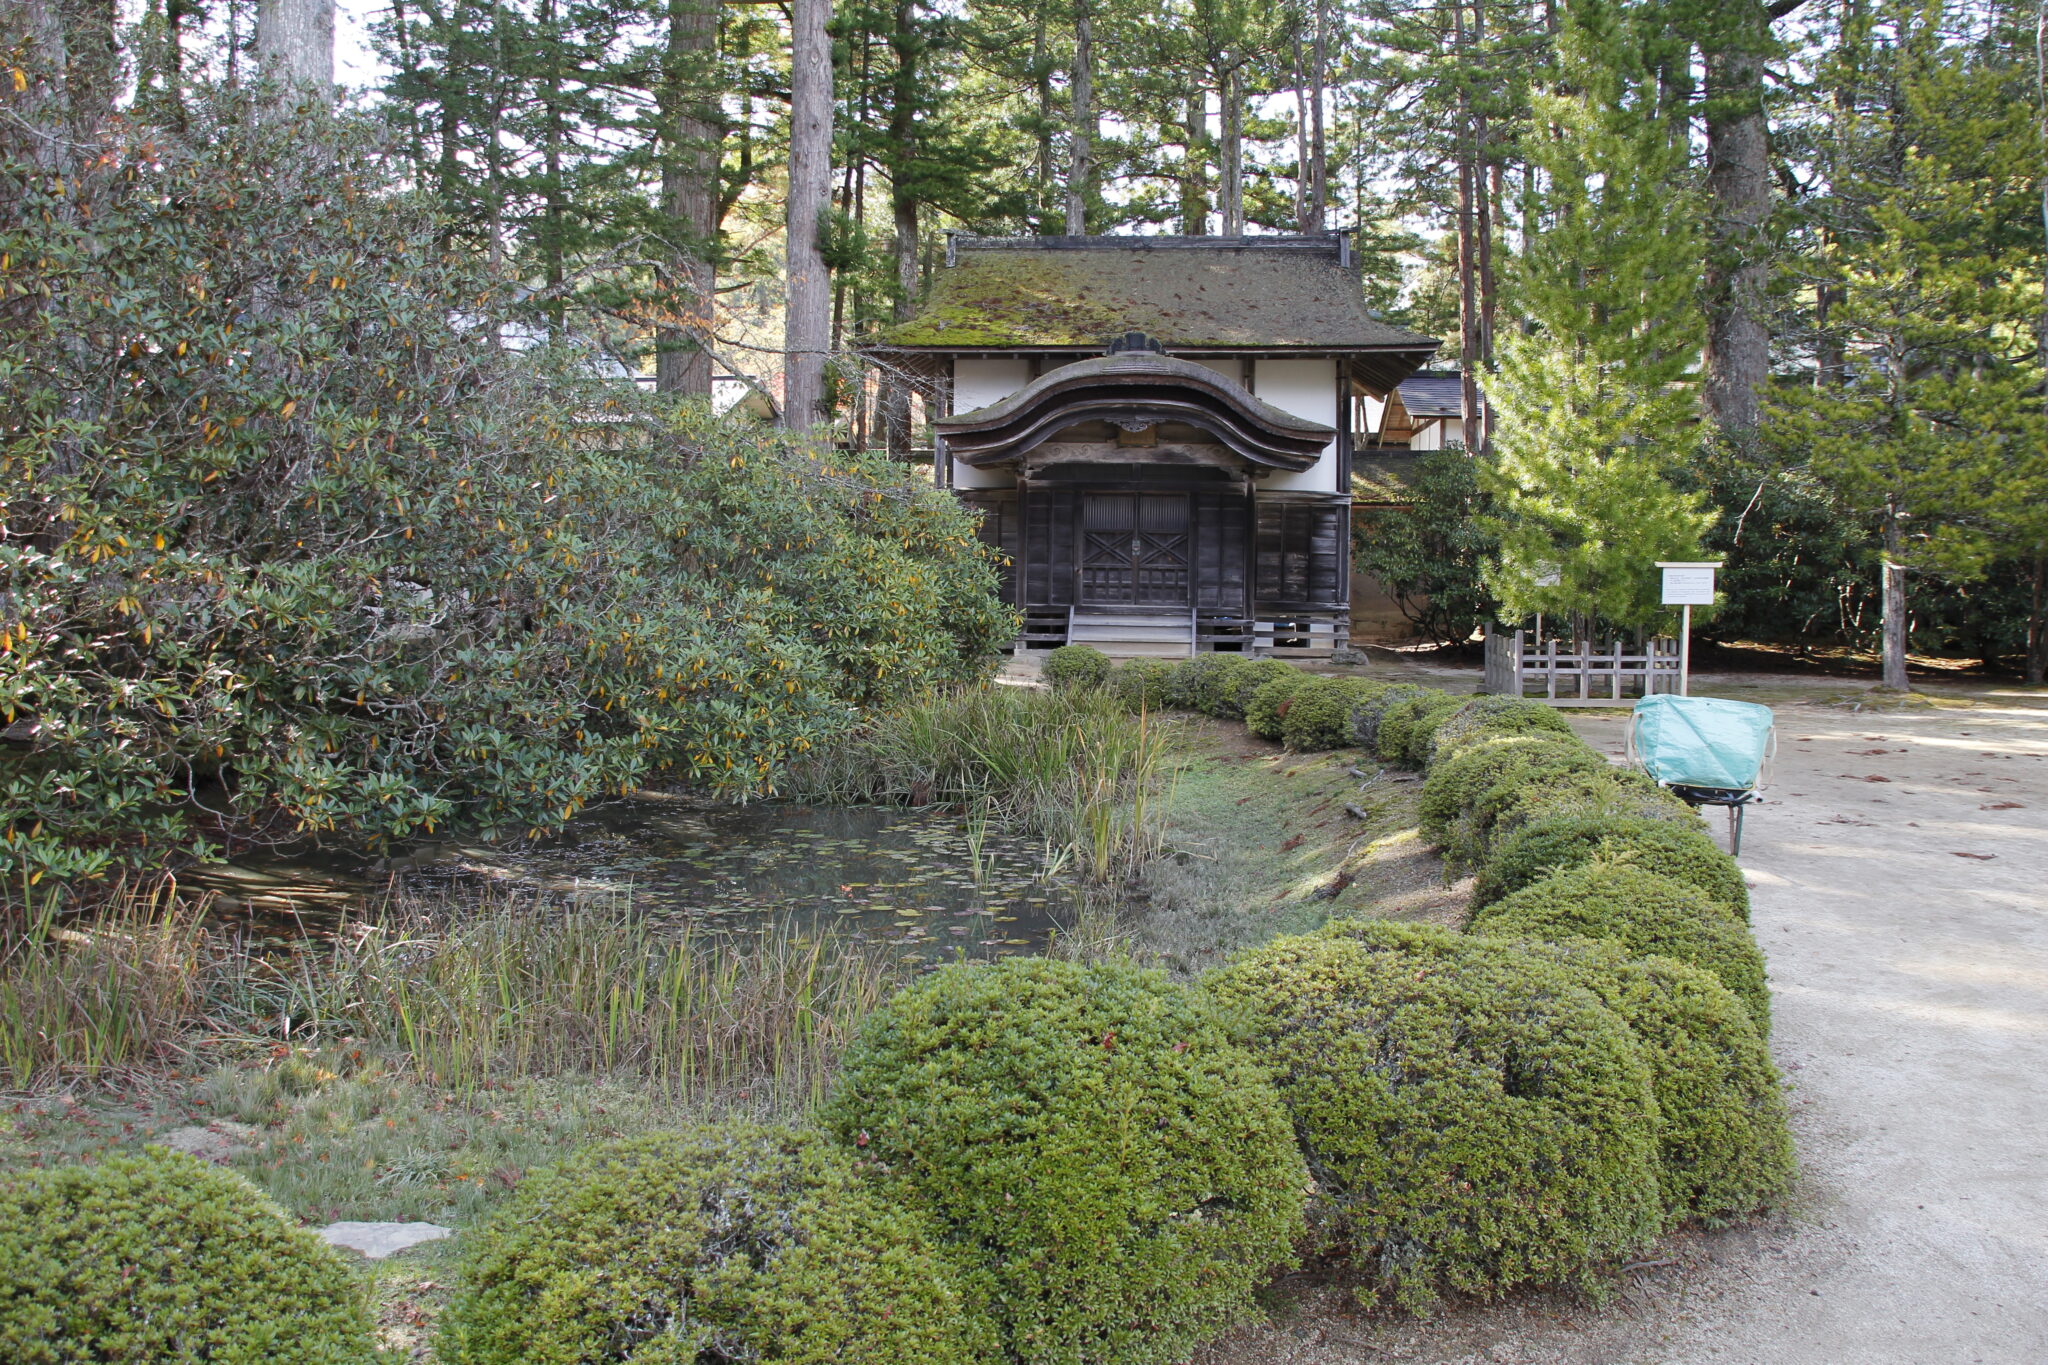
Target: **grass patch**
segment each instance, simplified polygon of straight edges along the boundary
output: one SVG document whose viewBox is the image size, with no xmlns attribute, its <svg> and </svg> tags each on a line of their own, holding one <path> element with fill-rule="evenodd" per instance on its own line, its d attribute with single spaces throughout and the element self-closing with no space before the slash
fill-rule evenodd
<svg viewBox="0 0 2048 1365">
<path fill-rule="evenodd" d="M 1418 784 L 1388 774 L 1367 785 L 1349 773 L 1361 761 L 1353 751 L 1294 755 L 1250 736 L 1235 723 L 1195 720 L 1177 731 L 1176 767 L 1164 803 L 1162 852 L 1138 875 L 1126 898 L 1121 927 L 1129 952 L 1177 974 L 1193 975 L 1273 936 L 1310 931 L 1334 916 L 1379 915 L 1414 917 L 1404 897 L 1441 895 L 1441 862 L 1415 838 Z M 1364 821 L 1347 814 L 1347 805 L 1365 811 Z M 1380 765 L 1367 761 L 1361 771 L 1375 773 Z"/>
</svg>

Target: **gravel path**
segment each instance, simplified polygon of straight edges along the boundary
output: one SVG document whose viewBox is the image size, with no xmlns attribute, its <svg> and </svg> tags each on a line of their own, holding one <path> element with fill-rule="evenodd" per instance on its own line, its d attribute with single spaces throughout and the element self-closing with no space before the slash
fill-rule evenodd
<svg viewBox="0 0 2048 1365">
<path fill-rule="evenodd" d="M 1932 1365 L 2048 1362 L 2048 706 L 2017 694 L 1962 710 L 1913 709 L 1883 714 L 1799 704 L 1778 707 L 1781 751 L 1770 801 L 1752 812 L 1741 861 L 1753 887 L 1755 927 L 1769 959 L 1775 1000 L 1774 1051 L 1790 1082 L 1803 1177 L 1795 1207 L 1776 1224 L 1681 1238 L 1635 1274 L 1619 1299 L 1598 1310 L 1565 1296 L 1523 1296 L 1423 1323 L 1355 1312 L 1337 1294 L 1298 1284 L 1278 1322 L 1214 1347 L 1206 1362 L 1497 1362 L 1638 1365 Z M 1574 721 L 1589 742 L 1619 753 L 1621 717 L 1579 714 Z"/>
</svg>

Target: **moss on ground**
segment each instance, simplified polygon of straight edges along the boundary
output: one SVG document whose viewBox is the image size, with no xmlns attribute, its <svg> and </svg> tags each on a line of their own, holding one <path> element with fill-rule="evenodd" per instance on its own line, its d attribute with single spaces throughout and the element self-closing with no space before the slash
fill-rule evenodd
<svg viewBox="0 0 2048 1365">
<path fill-rule="evenodd" d="M 1338 915 L 1454 922 L 1462 912 L 1462 895 L 1443 885 L 1440 860 L 1417 837 L 1420 782 L 1390 771 L 1365 788 L 1349 771 L 1377 772 L 1382 766 L 1351 751 L 1297 755 L 1249 735 L 1239 723 L 1189 718 L 1181 732 L 1183 755 L 1166 807 L 1166 856 L 1149 868 L 1126 902 L 1124 927 L 1139 958 L 1189 976 L 1221 961 L 1234 952 L 1284 933 L 1305 932 Z M 1366 811 L 1364 821 L 1345 813 L 1347 804 Z"/>
</svg>

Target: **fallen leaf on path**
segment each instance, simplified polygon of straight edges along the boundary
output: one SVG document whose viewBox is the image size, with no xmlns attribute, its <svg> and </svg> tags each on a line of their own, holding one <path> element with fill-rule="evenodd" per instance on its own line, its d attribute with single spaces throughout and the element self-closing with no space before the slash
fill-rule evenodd
<svg viewBox="0 0 2048 1365">
<path fill-rule="evenodd" d="M 1871 783 L 1890 783 L 1893 779 L 1879 775 L 1868 775 L 1859 777 L 1855 775 L 1845 774 L 1840 775 L 1841 780 L 1858 780 Z"/>
<path fill-rule="evenodd" d="M 1979 809 L 1986 810 L 2001 810 L 2020 809 L 2024 808 L 2022 803 L 2008 801 L 1982 805 Z"/>
<path fill-rule="evenodd" d="M 1998 856 L 1994 854 L 1971 852 L 1958 852 L 1952 852 L 1952 856 L 1977 860 L 1993 860 Z"/>
<path fill-rule="evenodd" d="M 1852 756 L 1866 756 L 1881 755 L 1893 752 L 1885 748 L 1874 748 L 1860 751 L 1852 751 Z"/>
</svg>

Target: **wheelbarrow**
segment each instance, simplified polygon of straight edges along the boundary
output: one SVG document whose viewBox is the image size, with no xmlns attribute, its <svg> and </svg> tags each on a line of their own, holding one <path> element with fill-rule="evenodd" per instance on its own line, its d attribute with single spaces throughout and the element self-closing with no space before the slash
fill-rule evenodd
<svg viewBox="0 0 2048 1365">
<path fill-rule="evenodd" d="M 1627 760 L 1691 806 L 1722 806 L 1728 809 L 1731 854 L 1739 856 L 1745 807 L 1757 800 L 1776 747 L 1773 712 L 1766 706 L 1734 701 L 1660 694 L 1639 699 L 1632 710 L 1627 739 Z"/>
</svg>

